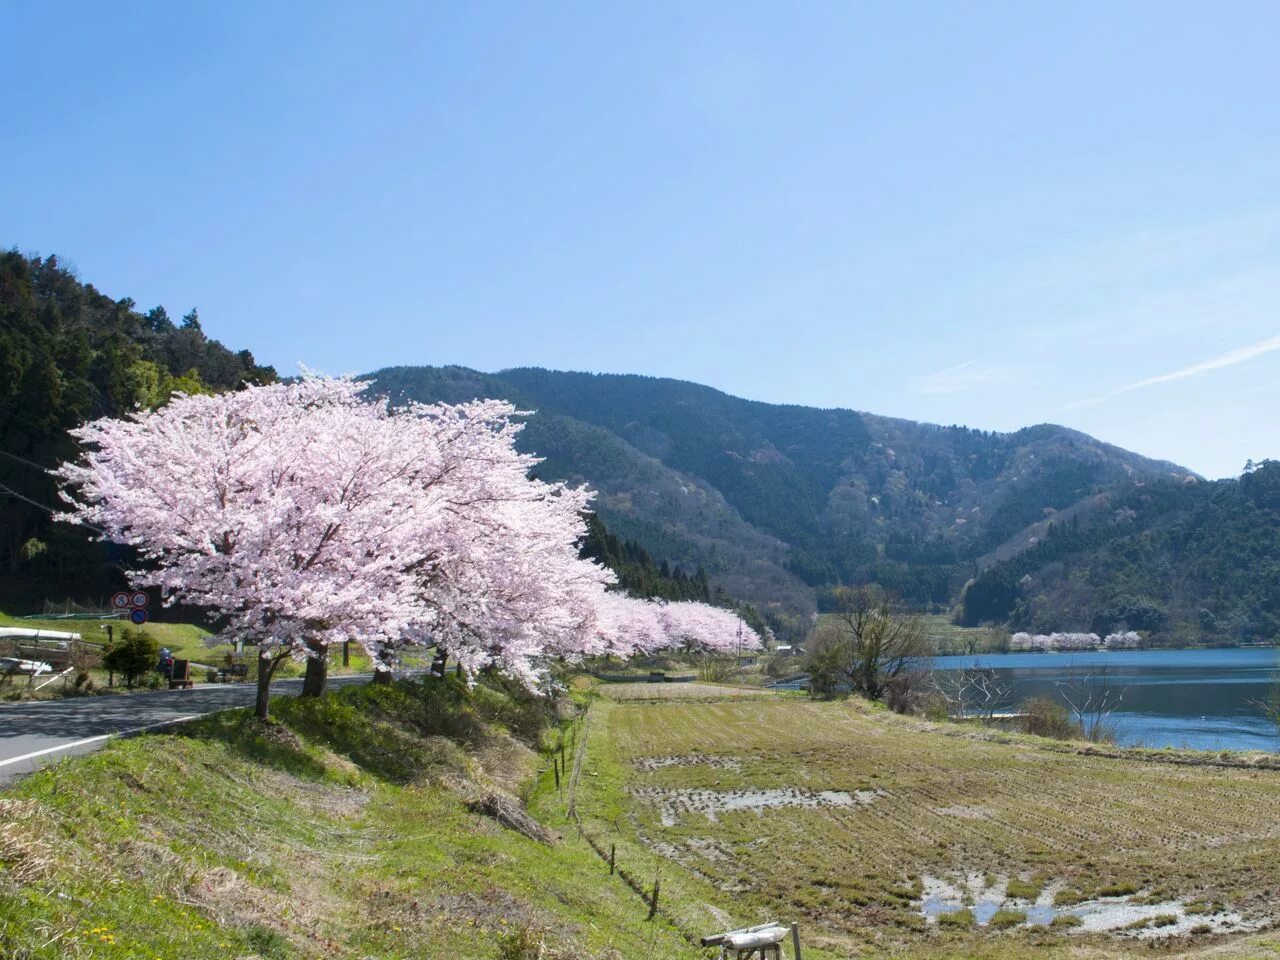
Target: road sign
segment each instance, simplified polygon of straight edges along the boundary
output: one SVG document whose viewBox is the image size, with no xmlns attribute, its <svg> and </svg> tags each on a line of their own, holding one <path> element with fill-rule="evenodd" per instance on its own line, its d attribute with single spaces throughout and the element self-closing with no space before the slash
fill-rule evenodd
<svg viewBox="0 0 1280 960">
<path fill-rule="evenodd" d="M 112 597 L 111 603 L 114 608 L 122 610 L 130 606 L 131 597 L 129 593 L 123 592 L 117 592 Z"/>
<path fill-rule="evenodd" d="M 130 619 L 133 624 L 138 625 L 144 624 L 148 619 L 146 610 L 141 608 L 134 608 L 130 614 Z"/>
<path fill-rule="evenodd" d="M 131 599 L 131 605 L 134 607 L 146 607 L 149 599 L 147 594 L 142 591 L 137 591 L 132 594 Z"/>
</svg>

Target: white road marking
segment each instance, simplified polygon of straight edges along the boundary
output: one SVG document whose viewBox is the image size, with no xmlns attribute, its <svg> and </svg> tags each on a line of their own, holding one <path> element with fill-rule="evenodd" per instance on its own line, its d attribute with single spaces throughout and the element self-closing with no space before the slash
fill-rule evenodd
<svg viewBox="0 0 1280 960">
<path fill-rule="evenodd" d="M 117 736 L 139 733 L 196 719 L 205 714 L 195 714 L 176 718 L 138 727 L 95 736 L 29 753 L 0 761 L 0 768 L 9 765 L 90 744 L 101 742 Z"/>
</svg>

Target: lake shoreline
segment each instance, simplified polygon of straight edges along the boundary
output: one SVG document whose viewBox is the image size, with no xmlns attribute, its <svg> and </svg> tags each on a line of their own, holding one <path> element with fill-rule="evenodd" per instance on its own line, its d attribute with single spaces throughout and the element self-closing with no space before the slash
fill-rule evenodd
<svg viewBox="0 0 1280 960">
<path fill-rule="evenodd" d="M 1004 691 L 995 708 L 1005 712 L 1034 697 L 1080 702 L 1085 687 L 1109 689 L 1114 709 L 1107 710 L 1106 724 L 1115 726 L 1117 744 L 1126 747 L 1182 748 L 1201 751 L 1277 751 L 1277 726 L 1259 706 L 1268 701 L 1280 679 L 1280 662 L 1275 647 L 1253 645 L 1228 648 L 1152 648 L 1132 650 L 1025 651 L 934 656 L 930 660 L 931 669 L 942 672 L 974 669 L 991 670 Z"/>
</svg>

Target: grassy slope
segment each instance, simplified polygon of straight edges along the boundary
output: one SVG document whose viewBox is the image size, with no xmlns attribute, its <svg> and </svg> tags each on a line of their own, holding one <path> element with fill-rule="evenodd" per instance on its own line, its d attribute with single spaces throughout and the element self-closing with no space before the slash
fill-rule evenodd
<svg viewBox="0 0 1280 960">
<path fill-rule="evenodd" d="M 472 696 L 448 681 L 422 685 L 353 688 L 310 702 L 277 698 L 275 712 L 283 722 L 264 729 L 236 710 L 188 727 L 183 735 L 150 736 L 114 743 L 91 757 L 73 759 L 23 780 L 0 797 L 0 955 L 8 958 L 123 957 L 227 960 L 232 957 L 516 958 L 537 955 L 532 947 L 521 953 L 522 938 L 547 942 L 547 957 L 697 957 L 664 920 L 646 924 L 643 904 L 572 834 L 549 848 L 466 810 L 465 800 L 483 790 L 524 787 L 538 801 L 553 789 L 540 756 L 508 731 L 533 730 L 528 708 L 483 687 Z"/>
<path fill-rule="evenodd" d="M 1014 735 L 994 739 L 872 710 L 858 703 L 817 703 L 780 697 L 776 700 L 603 704 L 596 716 L 578 804 L 588 832 L 619 847 L 619 860 L 661 867 L 680 922 L 691 931 L 774 919 L 798 919 L 809 932 L 807 956 L 1016 957 L 1131 957 L 1155 953 L 1247 957 L 1280 956 L 1280 938 L 1268 934 L 1194 939 L 1155 948 L 1132 941 L 1031 930 L 988 931 L 926 928 L 915 907 L 919 878 L 975 871 L 1021 879 L 1038 888 L 1055 881 L 1082 896 L 1116 886 L 1192 901 L 1221 900 L 1252 918 L 1273 917 L 1280 878 L 1280 772 L 1173 764 L 1149 754 L 1145 760 L 1084 756 L 1062 745 Z M 727 791 L 744 788 L 877 789 L 887 792 L 864 807 L 720 813 L 716 821 L 685 810 L 675 826 L 663 826 L 655 805 L 628 795 L 628 786 Z M 733 758 L 735 766 L 679 763 L 646 772 L 633 762 L 646 757 L 694 756 Z"/>
</svg>

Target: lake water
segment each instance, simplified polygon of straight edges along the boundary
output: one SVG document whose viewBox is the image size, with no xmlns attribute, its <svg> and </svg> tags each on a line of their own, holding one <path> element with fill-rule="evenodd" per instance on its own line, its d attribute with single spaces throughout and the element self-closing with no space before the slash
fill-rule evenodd
<svg viewBox="0 0 1280 960">
<path fill-rule="evenodd" d="M 1250 701 L 1265 700 L 1280 668 L 1280 653 L 1275 648 L 1150 650 L 1099 652 L 1019 653 L 935 657 L 934 669 L 992 668 L 1013 686 L 1013 693 L 999 709 L 1012 710 L 1024 699 L 1045 694 L 1062 701 L 1061 686 L 1105 667 L 1107 684 L 1123 692 L 1120 707 L 1111 717 L 1120 744 L 1219 750 L 1256 749 L 1274 751 L 1280 746 L 1275 727 Z"/>
</svg>

